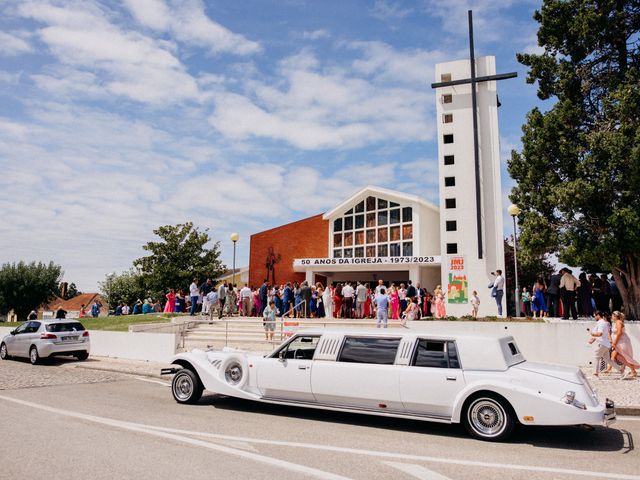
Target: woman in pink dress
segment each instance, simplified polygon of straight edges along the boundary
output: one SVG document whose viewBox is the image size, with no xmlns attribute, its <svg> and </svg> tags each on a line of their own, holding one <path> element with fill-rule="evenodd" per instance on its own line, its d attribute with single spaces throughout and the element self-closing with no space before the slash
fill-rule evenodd
<svg viewBox="0 0 640 480">
<path fill-rule="evenodd" d="M 621 372 L 622 374 L 626 366 L 630 368 L 631 373 L 623 376 L 622 378 L 633 378 L 637 377 L 637 373 L 636 368 L 640 368 L 640 363 L 633 358 L 633 348 L 629 337 L 624 330 L 624 314 L 616 310 L 612 315 L 612 319 L 614 323 L 612 333 L 612 346 L 614 350 L 614 360 L 618 360 L 623 366 Z"/>
<path fill-rule="evenodd" d="M 444 294 L 439 284 L 434 291 L 435 304 L 435 308 L 434 317 L 437 318 L 444 318 L 446 315 L 444 300 Z"/>
<path fill-rule="evenodd" d="M 175 294 L 174 289 L 170 289 L 169 293 L 167 294 L 166 295 L 167 301 L 165 305 L 164 312 L 167 313 L 172 313 L 174 312 L 175 304 Z"/>
<path fill-rule="evenodd" d="M 391 302 L 391 319 L 400 319 L 399 312 L 399 305 L 400 307 L 399 298 L 399 294 L 396 288 L 395 284 L 392 283 L 389 294 Z"/>
</svg>

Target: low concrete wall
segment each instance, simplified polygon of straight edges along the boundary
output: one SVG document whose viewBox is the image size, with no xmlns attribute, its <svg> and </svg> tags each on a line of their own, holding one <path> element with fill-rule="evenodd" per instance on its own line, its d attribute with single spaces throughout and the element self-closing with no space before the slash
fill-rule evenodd
<svg viewBox="0 0 640 480">
<path fill-rule="evenodd" d="M 172 333 L 144 333 L 101 331 L 90 330 L 91 346 L 91 355 L 137 360 L 168 362 L 176 351 L 177 335 Z M 0 339 L 8 334 L 13 329 L 0 327 Z"/>
<path fill-rule="evenodd" d="M 177 342 L 176 335 L 172 333 L 115 332 L 108 331 L 90 331 L 91 339 L 91 354 L 98 356 L 112 357 L 137 360 L 142 360 L 164 362 L 168 362 L 175 353 Z"/>
<path fill-rule="evenodd" d="M 586 343 L 590 337 L 590 330 L 596 325 L 595 321 L 551 323 L 484 322 L 416 321 L 408 325 L 410 329 L 432 333 L 445 334 L 449 333 L 480 334 L 495 333 L 513 336 L 526 359 L 533 361 L 579 366 L 591 365 L 593 361 L 593 346 Z M 632 342 L 636 360 L 640 359 L 640 322 L 625 324 L 625 329 Z"/>
</svg>

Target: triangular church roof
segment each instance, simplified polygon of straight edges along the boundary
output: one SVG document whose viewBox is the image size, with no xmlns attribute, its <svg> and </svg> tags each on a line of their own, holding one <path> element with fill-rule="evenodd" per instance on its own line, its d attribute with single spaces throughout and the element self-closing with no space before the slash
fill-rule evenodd
<svg viewBox="0 0 640 480">
<path fill-rule="evenodd" d="M 327 220 L 337 216 L 343 215 L 345 211 L 369 196 L 379 196 L 389 200 L 395 201 L 398 203 L 416 203 L 439 213 L 439 208 L 433 204 L 416 195 L 406 193 L 375 186 L 369 185 L 356 192 L 351 196 L 340 203 L 331 210 L 323 214 L 323 219 Z"/>
</svg>

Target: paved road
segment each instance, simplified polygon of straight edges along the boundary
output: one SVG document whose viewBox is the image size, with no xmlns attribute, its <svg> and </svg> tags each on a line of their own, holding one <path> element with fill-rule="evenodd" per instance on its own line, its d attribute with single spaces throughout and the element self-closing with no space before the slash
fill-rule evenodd
<svg viewBox="0 0 640 480">
<path fill-rule="evenodd" d="M 528 480 L 604 478 L 640 480 L 640 454 L 632 448 L 634 437 L 640 437 L 640 421 L 636 418 L 622 419 L 611 429 L 598 428 L 590 433 L 576 427 L 521 429 L 510 444 L 491 444 L 470 439 L 460 427 L 258 404 L 210 395 L 204 397 L 199 405 L 183 406 L 175 403 L 166 382 L 139 377 L 73 368 L 75 363 L 62 361 L 47 365 L 34 367 L 23 361 L 0 361 L 0 430 L 3 440 L 0 450 L 0 478 L 95 479 L 277 479 L 282 480 L 306 478 L 333 479 L 381 479 L 478 480 L 499 478 Z"/>
</svg>

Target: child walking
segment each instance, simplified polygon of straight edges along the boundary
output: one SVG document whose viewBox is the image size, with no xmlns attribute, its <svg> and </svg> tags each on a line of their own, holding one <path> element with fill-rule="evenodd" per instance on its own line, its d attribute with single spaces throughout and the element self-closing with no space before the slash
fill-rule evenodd
<svg viewBox="0 0 640 480">
<path fill-rule="evenodd" d="M 474 290 L 472 293 L 471 300 L 470 298 L 472 309 L 472 316 L 475 321 L 477 319 L 480 302 L 479 295 L 478 297 L 477 291 Z"/>
</svg>

